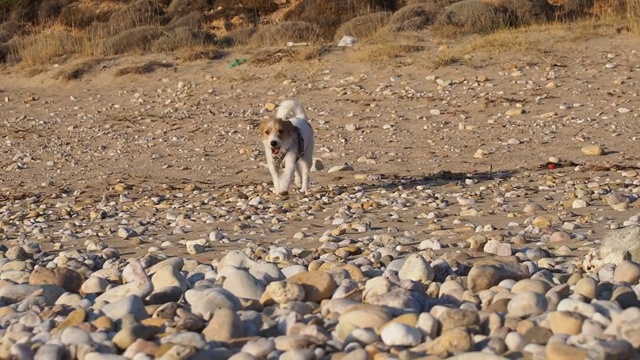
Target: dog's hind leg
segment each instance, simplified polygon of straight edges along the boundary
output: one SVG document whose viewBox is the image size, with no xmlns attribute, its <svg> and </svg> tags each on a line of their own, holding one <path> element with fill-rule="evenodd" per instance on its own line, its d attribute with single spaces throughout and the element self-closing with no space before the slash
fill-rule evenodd
<svg viewBox="0 0 640 360">
<path fill-rule="evenodd" d="M 302 187 L 302 183 L 301 174 L 302 173 L 300 161 L 296 164 L 295 177 L 295 184 L 299 189 Z"/>
<path fill-rule="evenodd" d="M 305 193 L 308 191 L 310 182 L 309 175 L 312 164 L 312 156 L 306 156 L 298 161 L 298 167 L 300 174 L 301 179 L 301 183 L 300 190 Z"/>
</svg>

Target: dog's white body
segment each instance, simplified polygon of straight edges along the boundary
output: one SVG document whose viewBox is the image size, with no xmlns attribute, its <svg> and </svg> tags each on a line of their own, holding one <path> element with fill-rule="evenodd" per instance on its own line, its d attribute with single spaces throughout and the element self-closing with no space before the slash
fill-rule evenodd
<svg viewBox="0 0 640 360">
<path fill-rule="evenodd" d="M 305 110 L 301 104 L 292 100 L 285 100 L 279 105 L 276 115 L 276 119 L 263 120 L 260 125 L 267 162 L 273 181 L 275 193 L 280 194 L 287 192 L 294 181 L 303 193 L 309 190 L 309 174 L 312 166 L 314 145 L 314 131 L 308 121 Z M 284 163 L 284 169 L 280 172 L 280 165 Z"/>
</svg>

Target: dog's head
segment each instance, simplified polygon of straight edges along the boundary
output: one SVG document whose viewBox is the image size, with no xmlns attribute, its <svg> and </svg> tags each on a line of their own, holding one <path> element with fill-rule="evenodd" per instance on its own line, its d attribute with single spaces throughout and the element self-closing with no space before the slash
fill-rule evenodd
<svg viewBox="0 0 640 360">
<path fill-rule="evenodd" d="M 266 119 L 261 121 L 259 128 L 265 148 L 269 148 L 273 156 L 280 154 L 281 149 L 285 148 L 286 149 L 292 141 L 294 130 L 294 126 L 291 122 L 277 118 L 273 119 Z"/>
</svg>

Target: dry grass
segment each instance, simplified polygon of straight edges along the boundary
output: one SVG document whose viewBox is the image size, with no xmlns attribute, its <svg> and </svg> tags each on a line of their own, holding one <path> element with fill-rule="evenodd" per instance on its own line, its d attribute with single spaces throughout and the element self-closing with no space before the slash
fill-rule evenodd
<svg viewBox="0 0 640 360">
<path fill-rule="evenodd" d="M 334 41 L 339 41 L 344 36 L 352 36 L 360 40 L 368 38 L 375 34 L 386 25 L 391 17 L 391 12 L 377 12 L 369 14 L 356 17 L 344 23 L 338 28 L 334 37 Z"/>
<path fill-rule="evenodd" d="M 448 37 L 453 38 L 471 34 L 486 34 L 503 28 L 507 26 L 509 22 L 509 14 L 503 9 L 491 3 L 483 2 L 479 0 L 462 0 L 444 8 L 436 20 L 433 27 L 435 33 L 442 37 Z"/>
<path fill-rule="evenodd" d="M 501 61 L 505 56 L 510 59 L 527 57 L 546 61 L 553 56 L 557 49 L 572 44 L 603 36 L 610 36 L 616 33 L 618 27 L 617 22 L 604 19 L 589 19 L 569 24 L 556 23 L 535 25 L 514 29 L 504 29 L 485 35 L 475 35 L 463 38 L 455 42 L 447 49 L 438 53 L 434 56 L 430 53 L 427 59 L 431 66 L 435 68 L 460 63 L 473 66 L 474 64 L 467 59 L 474 59 L 476 54 L 488 54 L 493 56 L 495 61 Z M 502 56 L 494 57 L 498 54 Z M 482 65 L 491 65 L 487 63 Z"/>
<path fill-rule="evenodd" d="M 286 46 L 288 42 L 299 42 L 316 43 L 320 41 L 321 30 L 318 25 L 306 22 L 296 21 L 290 21 L 277 25 L 269 25 L 259 28 L 251 38 L 248 45 L 253 48 L 268 47 L 281 47 Z"/>
<path fill-rule="evenodd" d="M 54 27 L 47 30 L 36 35 L 18 39 L 15 44 L 16 57 L 25 65 L 29 66 L 50 63 L 55 60 L 57 61 L 74 54 L 79 47 L 80 40 L 75 36 L 62 29 Z"/>
<path fill-rule="evenodd" d="M 629 28 L 634 34 L 640 35 L 640 0 L 626 0 L 626 16 Z"/>
<path fill-rule="evenodd" d="M 247 46 L 250 42 L 251 39 L 256 32 L 256 27 L 240 27 L 230 32 L 225 35 L 220 37 L 217 42 L 218 46 L 225 48 L 238 47 Z"/>
<path fill-rule="evenodd" d="M 312 45 L 310 46 L 304 46 L 291 49 L 289 53 L 289 60 L 294 62 L 299 61 L 306 61 L 318 59 L 328 54 L 333 50 L 333 46 L 325 45 Z"/>
<path fill-rule="evenodd" d="M 154 26 L 144 26 L 125 31 L 107 39 L 103 42 L 105 55 L 118 55 L 128 53 L 134 53 L 141 54 L 150 51 L 153 43 L 164 35 L 164 33 L 161 28 Z"/>
<path fill-rule="evenodd" d="M 54 77 L 56 79 L 60 79 L 66 82 L 74 80 L 78 80 L 82 78 L 86 74 L 92 70 L 98 65 L 99 61 L 97 60 L 88 60 L 71 66 L 58 72 Z"/>
<path fill-rule="evenodd" d="M 393 32 L 381 31 L 373 37 L 348 49 L 346 53 L 349 61 L 357 63 L 386 63 L 395 59 L 425 50 L 423 39 L 411 36 L 399 36 Z"/>
<path fill-rule="evenodd" d="M 224 57 L 224 53 L 217 48 L 213 46 L 206 47 L 194 47 L 184 48 L 178 51 L 178 55 L 181 60 L 189 62 L 189 61 L 204 60 L 216 60 Z"/>
<path fill-rule="evenodd" d="M 149 49 L 154 52 L 170 52 L 186 48 L 198 48 L 207 45 L 215 44 L 215 38 L 210 34 L 206 32 L 192 29 L 187 27 L 180 27 L 172 30 L 164 32 L 161 37 L 156 40 Z"/>
<path fill-rule="evenodd" d="M 152 61 L 140 65 L 128 66 L 121 68 L 116 71 L 115 76 L 118 77 L 131 74 L 142 75 L 154 72 L 158 68 L 172 68 L 173 64 L 162 62 L 156 61 Z"/>
</svg>

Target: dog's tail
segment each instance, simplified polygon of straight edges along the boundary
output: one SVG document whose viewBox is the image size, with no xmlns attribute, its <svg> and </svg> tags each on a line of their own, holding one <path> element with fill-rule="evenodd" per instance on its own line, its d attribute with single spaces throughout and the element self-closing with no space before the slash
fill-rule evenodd
<svg viewBox="0 0 640 360">
<path fill-rule="evenodd" d="M 297 118 L 307 118 L 307 116 L 304 107 L 298 102 L 294 100 L 284 100 L 279 106 L 277 110 L 276 117 L 284 120 L 291 114 Z"/>
</svg>

